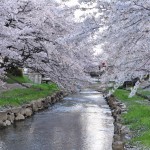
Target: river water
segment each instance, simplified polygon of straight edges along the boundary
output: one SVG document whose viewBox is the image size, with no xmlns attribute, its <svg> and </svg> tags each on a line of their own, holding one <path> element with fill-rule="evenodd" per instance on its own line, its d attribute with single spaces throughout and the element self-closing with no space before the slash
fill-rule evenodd
<svg viewBox="0 0 150 150">
<path fill-rule="evenodd" d="M 113 123 L 113 118 L 111 117 L 111 113 L 109 108 L 101 94 L 92 89 L 83 89 L 80 93 L 72 95 L 65 97 L 63 101 L 54 105 L 48 109 L 44 111 L 37 113 L 32 117 L 24 121 L 15 123 L 15 124 L 5 129 L 0 131 L 0 150 L 112 150 L 112 142 L 114 130 Z"/>
</svg>

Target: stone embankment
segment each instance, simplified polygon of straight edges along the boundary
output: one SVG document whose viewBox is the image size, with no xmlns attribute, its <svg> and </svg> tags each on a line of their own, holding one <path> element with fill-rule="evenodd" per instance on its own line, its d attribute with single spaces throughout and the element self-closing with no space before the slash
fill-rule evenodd
<svg viewBox="0 0 150 150">
<path fill-rule="evenodd" d="M 131 138 L 131 136 L 130 132 L 128 128 L 122 124 L 121 114 L 125 113 L 127 112 L 126 105 L 122 103 L 117 100 L 116 99 L 112 94 L 111 96 L 106 98 L 107 102 L 110 107 L 112 112 L 112 116 L 114 117 L 114 138 L 112 146 L 113 150 L 125 150 L 127 145 L 125 145 L 125 141 L 130 138 Z"/>
<path fill-rule="evenodd" d="M 0 128 L 7 127 L 5 126 L 10 126 L 12 124 L 16 121 L 18 121 L 26 119 L 26 118 L 31 116 L 36 112 L 44 109 L 49 107 L 51 105 L 59 101 L 61 101 L 66 94 L 67 93 L 65 93 L 61 91 L 60 91 L 56 93 L 51 96 L 48 96 L 48 97 L 37 100 L 32 101 L 28 104 L 25 104 L 19 107 L 15 108 L 8 109 L 0 112 Z"/>
</svg>

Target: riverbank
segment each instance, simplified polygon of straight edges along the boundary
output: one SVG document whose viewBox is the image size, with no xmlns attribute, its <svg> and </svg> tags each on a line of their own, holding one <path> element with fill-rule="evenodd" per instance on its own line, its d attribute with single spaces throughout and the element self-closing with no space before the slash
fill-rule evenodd
<svg viewBox="0 0 150 150">
<path fill-rule="evenodd" d="M 22 88 L 9 90 L 1 93 L 0 98 L 0 104 L 1 108 L 0 115 L 0 128 L 2 128 L 8 126 L 12 124 L 16 121 L 23 120 L 26 118 L 31 116 L 36 112 L 43 109 L 47 108 L 51 105 L 61 100 L 62 100 L 63 96 L 64 96 L 64 92 L 60 91 L 56 84 L 42 84 L 40 85 L 33 85 L 29 88 Z"/>
<path fill-rule="evenodd" d="M 18 122 L 11 126 L 7 128 L 0 131 L 0 146 L 4 150 L 36 150 L 90 150 L 111 150 L 112 148 L 113 132 L 114 134 L 113 117 L 111 116 L 111 112 L 108 105 L 103 97 L 102 93 L 96 91 L 92 88 L 86 88 L 77 93 L 71 93 L 65 97 L 63 101 L 59 102 L 45 110 L 35 114 L 34 116 L 29 118 L 24 121 Z"/>
<path fill-rule="evenodd" d="M 17 107 L 15 106 L 20 106 L 29 102 L 33 100 L 34 100 L 46 97 L 51 95 L 59 90 L 58 86 L 56 84 L 52 83 L 53 84 L 34 84 L 32 85 L 28 88 L 22 88 L 20 87 L 8 90 L 6 89 L 5 91 L 1 92 L 0 97 L 0 104 L 1 110 L 6 108 Z"/>
<path fill-rule="evenodd" d="M 131 98 L 128 98 L 129 92 L 129 91 L 119 89 L 113 94 L 115 95 L 107 98 L 108 103 L 112 110 L 112 114 L 115 120 L 114 125 L 115 125 L 114 142 L 113 144 L 114 150 L 116 150 L 118 146 L 119 147 L 121 148 L 117 150 L 128 149 L 127 150 L 131 149 L 136 150 L 150 149 L 150 118 L 149 114 L 150 110 L 150 102 L 147 100 L 137 95 Z M 148 90 L 147 92 L 144 93 L 148 93 Z"/>
</svg>

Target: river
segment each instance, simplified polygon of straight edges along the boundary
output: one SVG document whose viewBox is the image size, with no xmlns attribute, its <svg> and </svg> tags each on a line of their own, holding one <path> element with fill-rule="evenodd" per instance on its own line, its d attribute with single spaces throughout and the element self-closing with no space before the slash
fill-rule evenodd
<svg viewBox="0 0 150 150">
<path fill-rule="evenodd" d="M 33 117 L 29 118 L 24 121 L 18 122 L 11 126 L 0 131 L 0 150 L 112 150 L 112 144 L 114 129 L 113 123 L 113 119 L 111 115 L 111 112 L 103 97 L 101 93 L 95 91 L 95 90 L 88 88 L 90 89 L 83 89 L 80 93 L 72 95 L 65 97 L 63 101 L 54 105 L 48 109 L 35 114 Z"/>
</svg>

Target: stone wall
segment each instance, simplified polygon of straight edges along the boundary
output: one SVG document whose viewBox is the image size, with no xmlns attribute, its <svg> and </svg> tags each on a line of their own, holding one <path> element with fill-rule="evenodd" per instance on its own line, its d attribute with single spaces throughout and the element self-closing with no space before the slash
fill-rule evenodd
<svg viewBox="0 0 150 150">
<path fill-rule="evenodd" d="M 125 145 L 126 140 L 131 138 L 132 135 L 131 134 L 128 128 L 122 124 L 121 114 L 126 113 L 127 111 L 125 104 L 122 103 L 117 100 L 116 99 L 112 94 L 111 96 L 106 98 L 107 102 L 110 107 L 112 112 L 112 116 L 114 117 L 114 138 L 113 142 L 112 147 L 113 150 L 123 150 L 127 149 L 128 145 Z"/>
<path fill-rule="evenodd" d="M 66 94 L 64 92 L 60 91 L 56 93 L 51 96 L 48 96 L 48 97 L 37 100 L 32 101 L 28 104 L 25 104 L 19 107 L 15 108 L 13 108 L 3 111 L 0 112 L 0 128 L 2 128 L 8 126 L 12 124 L 16 121 L 18 121 L 26 119 L 26 118 L 31 116 L 36 112 L 40 110 L 42 110 L 49 107 L 51 105 L 59 101 L 61 101 Z"/>
</svg>

